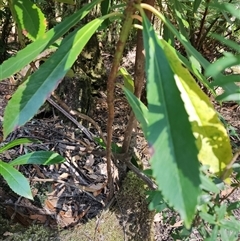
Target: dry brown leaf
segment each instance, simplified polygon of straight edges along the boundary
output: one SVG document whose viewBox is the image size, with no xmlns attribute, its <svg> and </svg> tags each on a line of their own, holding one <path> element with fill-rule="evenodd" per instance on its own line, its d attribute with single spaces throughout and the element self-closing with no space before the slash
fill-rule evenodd
<svg viewBox="0 0 240 241">
<path fill-rule="evenodd" d="M 9 151 L 5 151 L 4 155 L 6 159 L 11 160 L 12 158 L 10 155 Z"/>
<path fill-rule="evenodd" d="M 46 200 L 45 202 L 45 206 L 43 206 L 49 210 L 49 211 L 54 212 L 55 210 L 56 205 L 57 201 L 57 198 L 54 199 L 50 201 L 51 200 Z"/>
<path fill-rule="evenodd" d="M 37 220 L 35 221 L 39 222 L 43 224 L 46 223 L 47 219 L 46 215 L 34 214 L 30 215 L 29 214 L 29 218 L 33 220 Z"/>
<path fill-rule="evenodd" d="M 72 216 L 72 211 L 70 210 L 66 211 L 68 212 L 60 211 L 58 215 L 58 220 L 61 222 L 59 222 L 62 227 L 64 227 L 75 224 L 79 220 L 77 216 L 77 218 Z"/>
</svg>

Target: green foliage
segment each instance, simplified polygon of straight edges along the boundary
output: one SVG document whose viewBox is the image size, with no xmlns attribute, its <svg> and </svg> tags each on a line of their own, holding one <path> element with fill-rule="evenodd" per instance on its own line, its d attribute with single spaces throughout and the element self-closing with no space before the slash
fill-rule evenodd
<svg viewBox="0 0 240 241">
<path fill-rule="evenodd" d="M 137 6 L 143 17 L 143 33 L 146 62 L 145 67 L 147 82 L 147 106 L 134 96 L 134 84 L 133 79 L 126 70 L 120 68 L 120 73 L 124 78 L 124 92 L 142 128 L 150 147 L 151 161 L 151 169 L 147 172 L 154 180 L 158 186 L 157 190 L 148 193 L 149 208 L 164 213 L 168 209 L 176 210 L 180 215 L 185 225 L 176 229 L 172 235 L 176 239 L 187 240 L 193 228 L 197 228 L 200 235 L 206 240 L 237 240 L 237 233 L 240 227 L 231 211 L 239 207 L 239 202 L 224 204 L 225 198 L 221 194 L 226 185 L 220 177 L 229 177 L 234 170 L 237 184 L 230 183 L 231 187 L 236 189 L 239 185 L 240 179 L 240 168 L 236 165 L 232 166 L 232 157 L 230 141 L 225 130 L 208 98 L 197 84 L 195 80 L 200 82 L 216 97 L 215 88 L 221 86 L 225 92 L 216 99 L 223 100 L 233 100 L 240 103 L 240 92 L 235 83 L 239 81 L 238 75 L 223 75 L 225 68 L 239 64 L 239 50 L 236 42 L 224 37 L 225 31 L 214 31 L 215 21 L 221 23 L 224 17 L 225 26 L 229 29 L 231 24 L 228 20 L 232 17 L 238 18 L 235 4 L 213 2 L 209 5 L 206 1 L 196 0 L 191 2 L 171 0 L 167 2 L 169 19 L 154 8 L 149 8 L 164 24 L 164 39 L 160 39 L 144 15 L 141 7 Z M 26 30 L 33 42 L 3 63 L 0 67 L 0 80 L 6 79 L 33 61 L 42 52 L 57 42 L 57 50 L 42 64 L 38 70 L 27 78 L 19 87 L 10 100 L 4 114 L 4 137 L 27 121 L 33 116 L 70 69 L 76 59 L 93 34 L 98 30 L 103 29 L 110 23 L 109 18 L 118 18 L 119 14 L 113 13 L 95 19 L 80 27 L 75 26 L 101 1 L 96 0 L 85 6 L 45 33 L 43 17 L 40 9 L 33 4 L 24 10 L 20 11 L 27 2 L 21 2 L 21 7 L 17 8 L 18 4 L 11 6 L 15 9 L 16 21 L 22 30 Z M 63 158 L 51 152 L 35 152 L 22 155 L 8 164 L 0 160 L 0 172 L 13 190 L 20 195 L 31 198 L 30 188 L 25 178 L 12 166 L 27 164 L 52 164 L 62 162 Z M 213 37 L 229 49 L 218 61 L 211 63 L 201 55 L 204 40 Z M 103 1 L 101 8 L 102 14 L 106 14 L 116 7 L 111 1 Z M 11 142 L 0 149 L 0 153 L 19 144 L 28 143 L 28 138 Z M 26 24 L 29 19 L 24 15 L 33 15 L 33 9 L 39 13 L 39 19 L 35 16 L 31 25 Z M 112 142 L 112 150 L 118 152 L 122 149 Z M 178 52 L 174 47 L 174 38 L 181 46 Z M 99 138 L 98 143 L 105 148 L 105 143 Z M 68 34 L 72 26 L 77 28 Z M 196 39 L 196 27 L 199 31 Z M 120 59 L 119 52 L 115 55 Z M 125 3 L 120 6 L 125 8 Z M 196 17 L 197 23 L 193 22 Z"/>
<path fill-rule="evenodd" d="M 78 29 L 65 38 L 64 39 L 56 52 L 43 64 L 41 68 L 28 78 L 18 89 L 14 94 L 8 104 L 5 110 L 4 131 L 4 135 L 5 137 L 15 128 L 24 124 L 33 117 L 37 110 L 41 107 L 48 97 L 51 92 L 55 89 L 74 63 L 77 57 L 82 50 L 85 45 L 93 34 L 104 20 L 103 18 L 101 19 L 96 19 L 89 23 L 79 30 Z M 34 89 L 34 95 L 32 95 Z"/>
<path fill-rule="evenodd" d="M 16 170 L 13 166 L 19 165 L 30 164 L 48 165 L 53 164 L 60 163 L 64 161 L 64 158 L 57 154 L 53 152 L 41 151 L 36 151 L 38 152 L 34 152 L 23 155 L 12 161 L 8 163 L 6 163 L 1 160 L 0 161 L 0 173 L 6 181 L 11 189 L 16 193 L 21 196 L 31 199 L 33 199 L 32 196 L 31 190 L 29 184 L 27 180 L 20 172 Z M 34 142 L 33 141 L 33 140 L 26 138 L 20 138 L 22 139 L 17 139 L 11 142 L 0 148 L 0 153 L 2 153 L 18 145 L 30 143 Z"/>
<path fill-rule="evenodd" d="M 175 74 L 175 79 L 177 83 L 179 89 L 181 93 L 181 96 L 184 101 L 186 110 L 187 111 L 194 135 L 197 140 L 197 146 L 199 150 L 198 159 L 203 164 L 209 165 L 209 169 L 211 172 L 221 174 L 227 165 L 231 162 L 232 156 L 231 146 L 229 140 L 226 130 L 220 121 L 218 116 L 213 107 L 208 97 L 205 95 L 191 75 L 183 65 L 177 57 L 176 51 L 171 47 L 162 39 L 161 43 L 165 52 L 169 62 Z M 205 113 L 208 113 L 207 117 Z"/>
<path fill-rule="evenodd" d="M 25 67 L 28 64 L 38 57 L 38 55 L 53 44 L 58 40 L 60 40 L 60 37 L 64 35 L 71 28 L 78 23 L 81 19 L 85 17 L 89 12 L 100 0 L 93 1 L 74 13 L 74 14 L 65 19 L 65 21 L 60 23 L 55 27 L 46 33 L 40 38 L 32 43 L 28 45 L 23 49 L 18 52 L 15 57 L 10 58 L 0 65 L 0 81 L 6 79 Z"/>
<path fill-rule="evenodd" d="M 11 7 L 12 5 L 13 17 L 15 18 L 15 22 L 18 24 L 19 30 L 20 31 L 30 39 L 35 40 L 42 36 L 45 32 L 46 28 L 46 19 L 45 19 L 43 14 L 39 8 L 29 0 L 23 0 L 21 1 L 17 0 L 13 0 Z"/>
<path fill-rule="evenodd" d="M 144 27 L 143 32 L 146 55 L 147 92 L 148 106 L 148 113 L 147 117 L 149 122 L 148 126 L 147 137 L 152 153 L 151 163 L 153 170 L 153 175 L 156 179 L 158 185 L 164 196 L 174 208 L 180 212 L 182 218 L 187 226 L 189 227 L 194 215 L 199 193 L 200 180 L 199 175 L 197 155 L 197 150 L 191 128 L 186 111 L 174 78 L 174 74 L 160 45 L 157 37 L 143 16 L 143 23 Z M 175 121 L 175 116 L 178 116 L 178 122 Z M 188 145 L 181 140 L 183 139 Z M 168 185 L 172 186 L 171 190 Z M 158 132 L 155 131 L 158 127 Z"/>
<path fill-rule="evenodd" d="M 121 67 L 119 70 L 119 75 L 122 76 L 123 76 L 124 80 L 124 87 L 126 88 L 133 93 L 134 93 L 134 79 L 133 81 L 132 77 L 124 67 Z"/>
<path fill-rule="evenodd" d="M 143 28 L 146 59 L 147 93 L 148 108 L 143 105 L 140 101 L 125 88 L 125 92 L 129 102 L 142 126 L 145 135 L 150 145 L 152 175 L 155 179 L 161 192 L 157 191 L 150 194 L 149 198 L 150 202 L 150 208 L 162 211 L 166 207 L 165 202 L 174 207 L 180 214 L 187 228 L 191 227 L 193 219 L 197 218 L 195 211 L 200 209 L 200 216 L 209 217 L 208 223 L 220 224 L 213 228 L 214 238 L 218 231 L 224 233 L 227 228 L 218 220 L 216 221 L 219 203 L 216 198 L 211 204 L 217 208 L 209 210 L 206 205 L 211 199 L 210 192 L 219 193 L 219 189 L 204 175 L 200 174 L 199 170 L 193 168 L 198 168 L 197 159 L 209 167 L 207 169 L 216 174 L 220 177 L 222 173 L 227 171 L 229 176 L 231 171 L 226 169 L 232 158 L 231 147 L 227 133 L 207 97 L 197 85 L 187 69 L 183 65 L 185 62 L 189 68 L 188 61 L 180 55 L 166 42 L 157 38 L 153 30 L 146 22 L 143 16 Z M 155 12 L 167 25 L 172 32 L 178 37 L 181 42 L 197 61 L 196 63 L 201 63 L 206 69 L 211 66 L 209 62 L 202 57 L 182 36 L 176 33 L 174 27 L 161 15 Z M 202 194 L 198 188 L 201 187 L 202 191 L 207 192 L 209 197 L 202 200 L 206 200 L 203 205 L 199 203 L 199 197 L 201 201 Z M 222 69 L 217 69 L 219 76 Z M 229 230 L 234 232 L 236 237 L 236 230 Z M 193 133 L 196 140 L 190 135 Z M 184 60 L 182 63 L 178 56 Z M 184 115 L 189 116 L 184 120 Z M 192 127 L 187 126 L 188 122 Z M 232 62 L 233 66 L 237 62 Z M 197 146 L 198 151 L 194 151 Z M 193 67 L 188 69 L 192 71 Z M 221 212 L 226 213 L 223 209 Z"/>
</svg>

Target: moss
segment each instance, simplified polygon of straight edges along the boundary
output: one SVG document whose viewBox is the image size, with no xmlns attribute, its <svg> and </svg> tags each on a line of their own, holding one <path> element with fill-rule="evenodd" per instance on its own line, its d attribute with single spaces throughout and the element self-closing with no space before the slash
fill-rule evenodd
<svg viewBox="0 0 240 241">
<path fill-rule="evenodd" d="M 56 241 L 60 240 L 58 237 L 57 232 L 45 227 L 41 225 L 33 225 L 28 227 L 24 227 L 18 223 L 14 223 L 12 224 L 9 220 L 5 219 L 0 215 L 0 240 L 15 241 L 27 241 L 31 240 L 36 241 Z"/>
<path fill-rule="evenodd" d="M 126 196 L 126 197 L 128 196 L 131 202 L 133 200 L 137 201 L 136 199 L 142 198 L 140 199 L 145 199 L 146 195 L 146 185 L 143 180 L 142 180 L 136 176 L 137 175 L 130 171 L 127 175 L 123 182 L 122 188 L 120 194 Z"/>
<path fill-rule="evenodd" d="M 124 239 L 124 234 L 121 226 L 115 213 L 116 212 L 108 211 L 107 212 L 103 212 L 103 214 L 98 218 L 90 220 L 87 223 L 78 225 L 71 230 L 65 230 L 60 233 L 60 240 L 63 241 L 67 240 L 72 241 L 77 241 L 79 240 L 84 241 L 94 240 L 115 241 L 123 241 Z"/>
<path fill-rule="evenodd" d="M 121 221 L 123 224 L 127 236 L 127 240 L 142 241 L 149 241 L 153 240 L 153 232 L 152 227 L 154 215 L 154 212 L 149 211 L 148 206 L 146 199 L 146 194 L 147 188 L 145 183 L 132 172 L 128 172 L 127 176 L 124 181 L 121 189 L 117 196 L 118 203 L 122 212 L 118 215 L 123 218 Z"/>
<path fill-rule="evenodd" d="M 148 204 L 146 201 L 146 191 L 147 189 L 145 183 L 132 172 L 128 172 L 121 189 L 116 196 L 117 204 L 112 210 L 103 211 L 102 215 L 83 224 L 79 224 L 73 228 L 54 230 L 52 230 L 41 225 L 33 225 L 27 228 L 23 227 L 19 224 L 10 224 L 10 222 L 0 216 L 0 236 L 5 238 L 1 239 L 0 240 L 15 241 L 27 241 L 31 240 L 36 241 L 63 241 L 67 240 L 72 241 L 79 241 L 77 240 L 86 241 L 93 240 L 116 241 L 130 240 L 139 241 L 152 241 L 152 225 L 154 213 L 148 210 Z M 9 232 L 9 235 L 4 237 L 3 235 L 5 232 Z"/>
<path fill-rule="evenodd" d="M 56 233 L 49 229 L 41 225 L 33 225 L 29 227 L 25 230 L 25 231 L 16 235 L 14 235 L 12 241 L 19 241 L 19 240 L 23 241 L 27 241 L 31 240 L 36 241 L 51 241 L 49 240 L 55 241 L 59 240 L 59 239 L 56 234 Z"/>
</svg>

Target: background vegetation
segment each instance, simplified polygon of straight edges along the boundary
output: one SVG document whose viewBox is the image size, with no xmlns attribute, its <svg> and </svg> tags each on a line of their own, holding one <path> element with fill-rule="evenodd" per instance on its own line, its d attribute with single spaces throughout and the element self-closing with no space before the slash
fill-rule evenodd
<svg viewBox="0 0 240 241">
<path fill-rule="evenodd" d="M 108 114 L 107 140 L 102 139 L 106 146 L 107 154 L 109 198 L 113 197 L 114 189 L 111 167 L 113 162 L 120 169 L 122 178 L 126 175 L 127 167 L 131 169 L 146 182 L 151 190 L 147 195 L 150 209 L 160 212 L 172 209 L 179 213 L 184 225 L 171 235 L 176 239 L 187 239 L 195 227 L 204 240 L 237 240 L 240 226 L 231 211 L 240 206 L 239 201 L 232 203 L 226 202 L 226 197 L 220 194 L 229 185 L 235 190 L 239 189 L 240 168 L 236 161 L 240 150 L 232 150 L 228 134 L 210 100 L 209 96 L 219 102 L 230 101 L 240 103 L 239 74 L 226 75 L 226 69 L 240 64 L 239 44 L 239 3 L 234 1 L 156 1 L 147 1 L 143 4 L 139 1 L 83 1 L 76 3 L 72 1 L 7 1 L 1 0 L 0 5 L 1 37 L 0 54 L 0 79 L 5 80 L 21 72 L 21 78 L 13 78 L 18 82 L 19 86 L 9 101 L 4 113 L 3 132 L 5 138 L 15 129 L 23 125 L 32 118 L 64 78 L 70 78 L 76 82 L 81 78 L 85 84 L 76 89 L 78 96 L 80 88 L 86 89 L 87 97 L 81 99 L 85 104 L 84 113 L 88 115 L 91 102 L 85 102 L 88 97 L 107 86 Z M 115 82 L 124 52 L 136 46 L 135 74 L 131 76 L 127 71 L 119 71 L 124 78 L 124 91 L 127 99 L 132 108 L 120 152 L 123 154 L 131 152 L 131 135 L 137 119 L 149 144 L 151 169 L 143 170 L 131 163 L 132 157 L 117 161 L 113 159 L 112 126 L 114 118 L 114 100 Z M 0 172 L 13 190 L 20 195 L 31 198 L 30 188 L 22 175 L 12 166 L 26 164 L 48 164 L 64 161 L 57 154 L 35 152 L 18 158 L 10 163 L 0 162 Z M 101 81 L 106 74 L 97 42 L 104 44 L 108 40 L 106 51 L 115 51 L 107 82 Z M 18 140 L 1 147 L 1 152 L 14 146 L 31 140 Z M 145 104 L 140 100 L 146 77 L 146 99 Z M 217 87 L 222 89 L 220 96 L 216 91 Z M 66 95 L 66 86 L 61 92 Z M 31 67 L 23 71 L 27 64 Z"/>
</svg>

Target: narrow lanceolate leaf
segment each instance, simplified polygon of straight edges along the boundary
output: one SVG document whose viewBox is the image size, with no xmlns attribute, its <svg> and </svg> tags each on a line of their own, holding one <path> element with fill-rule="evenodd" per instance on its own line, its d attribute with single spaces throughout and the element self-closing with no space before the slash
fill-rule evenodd
<svg viewBox="0 0 240 241">
<path fill-rule="evenodd" d="M 59 163 L 64 162 L 65 159 L 57 153 L 49 151 L 38 151 L 30 153 L 20 156 L 14 160 L 8 163 L 12 166 L 19 165 L 28 164 L 47 165 L 55 164 Z"/>
<path fill-rule="evenodd" d="M 141 124 L 142 129 L 145 136 L 146 137 L 147 137 L 148 125 L 148 121 L 147 116 L 148 118 L 148 110 L 146 106 L 128 89 L 125 86 L 123 89 L 129 103 L 130 104 L 137 119 Z"/>
<path fill-rule="evenodd" d="M 159 44 L 158 39 L 149 23 L 147 19 L 143 16 L 144 33 L 144 44 L 146 55 L 147 94 L 149 115 L 148 113 L 148 132 L 147 139 L 149 143 L 152 154 L 151 161 L 154 176 L 158 185 L 164 196 L 175 209 L 179 212 L 187 227 L 190 227 L 192 220 L 193 220 L 200 191 L 200 180 L 199 163 L 197 157 L 198 152 L 195 143 L 195 139 L 192 133 L 191 126 L 182 100 L 174 78 L 174 74 L 162 49 Z"/>
<path fill-rule="evenodd" d="M 175 74 L 174 77 L 176 81 L 178 87 L 181 93 L 181 97 L 184 102 L 187 112 L 189 116 L 194 134 L 197 141 L 196 143 L 199 151 L 198 157 L 202 164 L 210 166 L 209 170 L 214 173 L 221 174 L 225 167 L 231 162 L 232 156 L 231 147 L 229 139 L 226 131 L 224 127 L 220 121 L 217 114 L 212 105 L 208 97 L 204 94 L 195 81 L 187 69 L 183 67 L 181 62 L 177 56 L 176 52 L 168 43 L 161 39 L 161 44 L 167 57 L 169 63 L 172 69 Z"/>
<path fill-rule="evenodd" d="M 196 13 L 202 1 L 203 0 L 194 0 L 193 5 L 193 12 Z"/>
<path fill-rule="evenodd" d="M 224 88 L 226 88 L 226 86 L 223 86 L 225 91 L 224 93 L 218 96 L 217 96 L 216 100 L 221 101 L 234 101 L 238 103 L 239 105 L 240 103 L 240 86 L 234 85 L 235 89 L 232 91 L 228 91 Z"/>
<path fill-rule="evenodd" d="M 16 13 L 12 15 L 16 18 L 15 20 L 17 23 L 23 34 L 32 40 L 36 40 L 37 39 L 45 33 L 46 27 L 46 20 L 42 12 L 32 1 L 28 0 L 14 0 L 12 1 L 14 12 Z"/>
<path fill-rule="evenodd" d="M 40 141 L 28 138 L 20 138 L 15 140 L 14 140 L 10 142 L 4 146 L 0 148 L 0 153 L 1 153 L 14 147 L 22 144 L 32 143 L 35 142 L 35 143 Z"/>
<path fill-rule="evenodd" d="M 72 33 L 62 41 L 59 48 L 40 68 L 21 85 L 19 87 L 10 100 L 5 110 L 4 116 L 3 131 L 5 137 L 11 132 L 28 121 L 37 111 L 56 87 L 71 67 L 75 61 L 85 45 L 100 25 L 105 20 L 102 18 L 100 19 L 96 19 L 89 23 L 79 30 Z"/>
<path fill-rule="evenodd" d="M 229 13 L 233 16 L 239 19 L 240 19 L 239 8 L 238 9 L 237 4 L 231 3 L 224 2 L 226 3 L 221 3 L 217 1 L 212 1 L 209 6 L 220 9 L 220 10 L 225 11 L 228 13 Z"/>
<path fill-rule="evenodd" d="M 223 57 L 219 59 L 208 67 L 205 74 L 206 76 L 210 76 L 214 78 L 219 77 L 219 74 L 228 67 L 231 67 L 239 64 L 240 62 L 240 55 L 236 55 L 228 52 L 225 52 Z M 215 83 L 211 84 L 214 85 L 214 84 Z"/>
<path fill-rule="evenodd" d="M 223 44 L 224 44 L 230 48 L 231 48 L 237 52 L 239 53 L 240 51 L 239 44 L 236 42 L 232 40 L 228 39 L 225 37 L 218 34 L 214 34 L 214 32 L 211 36 L 216 39 Z"/>
<path fill-rule="evenodd" d="M 123 76 L 124 80 L 124 87 L 126 88 L 133 93 L 134 93 L 134 81 L 130 74 L 128 72 L 124 67 L 121 67 L 119 70 L 118 74 Z"/>
<path fill-rule="evenodd" d="M 5 79 L 9 77 L 17 72 L 23 68 L 32 61 L 43 51 L 57 40 L 64 34 L 72 27 L 76 24 L 89 13 L 89 12 L 96 4 L 100 2 L 100 0 L 95 0 L 88 4 L 72 15 L 67 18 L 62 22 L 52 29 L 50 30 L 37 40 L 30 44 L 26 47 L 18 52 L 16 56 L 12 57 L 5 61 L 0 66 L 0 81 Z"/>
<path fill-rule="evenodd" d="M 6 181 L 11 189 L 16 193 L 21 196 L 31 199 L 33 199 L 32 196 L 31 190 L 28 182 L 26 178 L 18 171 L 13 167 L 7 163 L 0 161 L 0 173 Z"/>
</svg>

